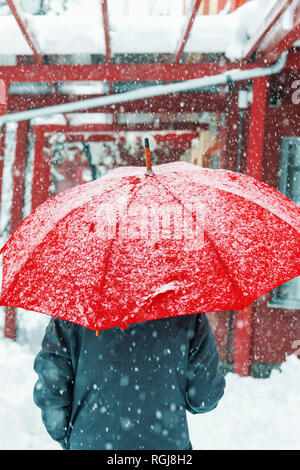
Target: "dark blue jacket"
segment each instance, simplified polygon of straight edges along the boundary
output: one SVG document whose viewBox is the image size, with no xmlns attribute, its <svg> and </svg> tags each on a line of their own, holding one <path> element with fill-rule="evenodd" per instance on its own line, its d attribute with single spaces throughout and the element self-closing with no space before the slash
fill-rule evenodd
<svg viewBox="0 0 300 470">
<path fill-rule="evenodd" d="M 132 325 L 124 331 L 117 327 L 100 331 L 98 336 L 91 330 L 69 322 L 52 318 L 47 328 L 41 350 L 35 359 L 34 368 L 39 377 L 34 390 L 34 402 L 41 408 L 43 422 L 50 436 L 59 442 L 63 448 L 73 450 L 104 449 L 123 450 L 152 449 L 159 450 L 192 449 L 187 423 L 186 410 L 192 413 L 203 413 L 214 409 L 224 392 L 225 382 L 224 377 L 218 373 L 219 357 L 213 333 L 205 314 L 196 314 L 144 322 Z"/>
</svg>

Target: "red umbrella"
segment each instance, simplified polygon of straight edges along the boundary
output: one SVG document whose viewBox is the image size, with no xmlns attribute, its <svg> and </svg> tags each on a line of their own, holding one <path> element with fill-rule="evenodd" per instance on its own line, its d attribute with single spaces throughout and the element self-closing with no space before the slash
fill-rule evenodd
<svg viewBox="0 0 300 470">
<path fill-rule="evenodd" d="M 224 170 L 204 169 L 185 162 L 178 162 L 156 166 L 153 174 L 151 168 L 127 167 L 116 169 L 96 181 L 73 188 L 57 195 L 40 206 L 22 222 L 3 248 L 3 277 L 0 303 L 40 312 L 74 322 L 95 330 L 118 326 L 124 329 L 132 323 L 158 318 L 212 311 L 241 309 L 268 291 L 300 274 L 300 208 L 280 192 L 248 176 Z"/>
</svg>

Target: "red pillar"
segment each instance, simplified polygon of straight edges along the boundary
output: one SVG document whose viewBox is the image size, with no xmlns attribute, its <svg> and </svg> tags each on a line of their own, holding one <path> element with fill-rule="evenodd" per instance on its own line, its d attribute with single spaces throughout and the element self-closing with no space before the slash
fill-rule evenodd
<svg viewBox="0 0 300 470">
<path fill-rule="evenodd" d="M 198 13 L 202 0 L 194 0 L 193 4 L 190 10 L 191 11 L 187 13 L 184 26 L 178 43 L 176 47 L 175 53 L 175 57 L 174 62 L 179 63 L 182 57 L 184 50 L 186 44 L 190 35 L 191 30 L 193 26 L 195 18 Z"/>
<path fill-rule="evenodd" d="M 238 143 L 238 134 L 239 130 L 238 125 L 239 119 L 238 96 L 235 91 L 230 91 L 228 97 L 226 104 L 225 112 L 225 123 L 220 135 L 222 146 L 221 144 L 220 159 L 220 168 L 229 170 L 236 171 L 237 167 Z"/>
<path fill-rule="evenodd" d="M 6 109 L 7 97 L 7 86 L 4 80 L 0 80 L 0 115 L 5 114 Z"/>
<path fill-rule="evenodd" d="M 6 128 L 4 125 L 1 130 L 0 128 L 0 204 L 1 206 L 2 192 L 2 184 L 3 174 L 4 162 L 5 142 Z"/>
<path fill-rule="evenodd" d="M 3 172 L 4 164 L 5 142 L 6 127 L 4 125 L 0 130 L 0 203 L 1 205 L 2 187 Z M 7 105 L 8 88 L 8 84 L 1 80 L 0 81 L 0 115 L 5 114 Z M 5 322 L 10 314 L 10 307 L 6 307 L 5 310 L 6 315 Z"/>
<path fill-rule="evenodd" d="M 225 8 L 227 1 L 228 0 L 219 0 L 218 3 L 218 12 L 219 12 Z"/>
<path fill-rule="evenodd" d="M 251 109 L 248 151 L 247 170 L 247 174 L 261 181 L 263 143 L 264 135 L 264 125 L 266 106 L 267 77 L 261 77 L 253 80 L 253 99 Z M 252 327 L 253 305 L 249 305 L 246 310 L 241 310 L 237 312 L 236 340 L 235 353 L 235 366 L 234 371 L 241 376 L 248 376 L 251 372 L 251 345 Z"/>
<path fill-rule="evenodd" d="M 34 163 L 33 176 L 31 196 L 31 209 L 32 211 L 38 206 L 44 202 L 48 199 L 50 195 L 49 191 L 50 185 L 50 158 L 44 151 L 45 143 L 45 139 L 44 132 L 38 125 L 34 129 L 35 142 L 34 153 Z"/>
<path fill-rule="evenodd" d="M 249 0 L 232 0 L 231 5 L 231 12 L 232 12 L 237 9 L 241 7 L 242 5 L 248 1 Z"/>
<path fill-rule="evenodd" d="M 0 128 L 0 205 L 1 203 L 2 183 L 2 179 L 4 163 L 5 138 L 5 126 L 2 126 L 2 128 Z M 8 84 L 6 83 L 2 80 L 0 80 L 0 115 L 1 115 L 5 114 L 6 110 L 7 102 L 8 88 Z"/>
<path fill-rule="evenodd" d="M 22 220 L 24 197 L 25 181 L 24 179 L 27 145 L 28 122 L 22 122 L 18 124 L 15 157 L 13 175 L 13 189 L 11 215 L 10 234 L 12 234 Z M 50 167 L 48 159 L 44 153 L 44 132 L 36 126 L 35 131 L 35 148 L 32 193 L 32 200 L 31 209 L 33 210 L 40 204 L 49 198 L 50 173 Z M 13 307 L 6 307 L 6 314 L 4 330 L 5 337 L 14 339 L 16 334 L 16 309 Z"/>
<path fill-rule="evenodd" d="M 23 218 L 24 191 L 25 189 L 25 170 L 26 162 L 27 146 L 28 124 L 28 120 L 18 123 L 16 148 L 16 152 L 13 169 L 13 186 L 12 205 L 11 210 L 10 233 L 12 234 L 21 222 Z"/>
<path fill-rule="evenodd" d="M 210 5 L 210 0 L 204 0 L 203 15 L 209 15 Z"/>
<path fill-rule="evenodd" d="M 12 185 L 13 185 L 12 192 L 12 199 L 10 223 L 10 229 L 9 234 L 11 235 L 22 221 L 23 217 L 24 192 L 25 186 L 25 170 L 27 146 L 28 121 L 19 122 L 16 137 L 16 148 L 13 168 Z M 16 334 L 16 307 L 5 307 L 6 312 L 4 330 L 4 336 L 11 339 L 14 339 Z"/>
<path fill-rule="evenodd" d="M 261 181 L 262 159 L 264 132 L 264 126 L 266 106 L 267 77 L 261 77 L 253 80 L 253 100 L 251 108 L 249 138 L 248 151 L 247 174 Z"/>
</svg>

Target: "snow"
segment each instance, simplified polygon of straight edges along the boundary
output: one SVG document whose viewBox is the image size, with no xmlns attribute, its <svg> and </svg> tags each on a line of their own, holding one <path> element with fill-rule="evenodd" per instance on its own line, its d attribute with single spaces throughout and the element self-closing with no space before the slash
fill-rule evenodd
<svg viewBox="0 0 300 470">
<path fill-rule="evenodd" d="M 299 429 L 300 415 L 299 407 L 300 403 L 299 387 L 300 383 L 300 362 L 295 355 L 289 355 L 281 367 L 281 371 L 274 369 L 269 379 L 256 379 L 252 377 L 240 377 L 230 372 L 226 377 L 227 384 L 224 397 L 216 409 L 207 414 L 197 416 L 191 415 L 189 421 L 191 428 L 191 440 L 195 447 L 201 449 L 222 449 L 231 450 L 235 449 L 250 450 L 257 449 L 261 450 L 300 449 Z"/>
<path fill-rule="evenodd" d="M 279 449 L 300 450 L 299 432 L 300 412 L 300 362 L 294 354 L 287 357 L 280 370 L 273 370 L 270 377 L 266 379 L 256 379 L 252 377 L 240 377 L 232 373 L 226 375 L 226 387 L 225 394 L 216 409 L 206 414 L 196 415 L 188 414 L 191 441 L 195 450 L 200 449 L 242 449 Z M 20 316 L 21 327 L 16 342 L 3 337 L 1 332 L 0 349 L 1 389 L 0 394 L 0 450 L 59 450 L 60 446 L 49 437 L 42 423 L 39 408 L 33 403 L 32 394 L 37 377 L 33 369 L 34 358 L 39 349 L 48 317 L 24 311 Z M 4 318 L 1 311 L 0 321 Z"/>
<path fill-rule="evenodd" d="M 177 8 L 172 8 L 170 3 L 165 3 L 165 10 L 159 9 L 153 2 L 137 1 L 130 1 L 126 3 L 114 2 L 110 3 L 109 16 L 111 48 L 113 53 L 174 53 L 183 28 L 185 23 L 182 2 L 177 2 Z M 40 49 L 45 54 L 105 54 L 105 46 L 104 33 L 99 3 L 95 0 L 87 0 L 74 3 L 73 8 L 59 15 L 32 15 L 28 13 L 24 13 L 24 19 L 31 34 L 36 39 Z M 224 53 L 231 60 L 242 58 L 245 45 L 252 33 L 260 26 L 260 22 L 274 4 L 274 0 L 251 0 L 233 13 L 206 16 L 198 15 L 195 19 L 190 36 L 185 46 L 185 52 L 210 53 Z M 11 15 L 0 15 L 0 54 L 32 54 L 14 19 Z"/>
<path fill-rule="evenodd" d="M 266 379 L 242 378 L 232 373 L 227 374 L 225 395 L 216 409 L 209 413 L 198 415 L 188 415 L 191 439 L 194 449 L 279 449 L 300 450 L 299 432 L 300 412 L 300 362 L 294 354 L 287 357 L 280 370 L 273 370 L 270 377 Z M 3 337 L 4 310 L 0 308 L 0 450 L 57 450 L 61 447 L 51 439 L 42 424 L 40 411 L 33 402 L 32 393 L 37 377 L 33 370 L 34 357 L 39 350 L 45 327 L 49 320 L 46 316 L 18 310 L 18 334 L 16 342 Z M 111 44 L 113 53 L 138 53 L 167 52 L 174 53 L 185 18 L 182 14 L 182 2 L 166 1 L 110 0 L 110 10 Z M 44 54 L 106 54 L 99 0 L 84 0 L 75 2 L 75 8 L 60 15 L 25 15 L 29 30 L 34 34 Z M 185 52 L 224 53 L 231 60 L 239 59 L 242 55 L 247 40 L 259 26 L 259 22 L 274 4 L 276 0 L 252 0 L 232 14 L 196 18 L 189 40 L 186 45 Z M 2 15 L 0 19 L 0 54 L 32 54 L 12 15 Z M 5 158 L 6 163 L 2 191 L 2 204 L 8 206 L 11 196 L 10 174 L 12 170 L 12 159 Z M 7 156 L 14 154 L 14 138 L 16 127 L 11 123 L 8 127 L 9 143 L 6 149 Z M 2 212 L 1 231 L 5 230 L 7 223 L 8 210 Z M 154 294 L 163 293 L 175 287 L 170 283 L 160 287 Z M 290 17 L 285 16 L 284 26 L 289 29 Z M 78 116 L 74 115 L 72 124 L 77 123 Z"/>
<path fill-rule="evenodd" d="M 174 290 L 176 287 L 175 283 L 174 282 L 170 282 L 170 283 L 163 285 L 158 288 L 153 295 L 155 295 L 154 296 L 164 292 L 166 292 L 170 290 Z"/>
</svg>

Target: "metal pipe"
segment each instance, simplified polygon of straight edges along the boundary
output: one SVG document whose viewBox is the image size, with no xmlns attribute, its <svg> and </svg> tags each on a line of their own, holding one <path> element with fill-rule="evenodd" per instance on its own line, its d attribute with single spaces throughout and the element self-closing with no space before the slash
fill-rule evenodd
<svg viewBox="0 0 300 470">
<path fill-rule="evenodd" d="M 260 67 L 249 70 L 234 69 L 217 75 L 168 84 L 145 87 L 140 89 L 122 93 L 68 103 L 4 115 L 0 117 L 0 126 L 8 122 L 17 122 L 25 120 L 29 120 L 37 117 L 48 116 L 56 114 L 61 114 L 103 106 L 142 99 L 174 93 L 205 88 L 211 86 L 220 85 L 232 82 L 248 80 L 263 76 L 272 75 L 281 71 L 286 64 L 287 52 L 284 52 L 276 63 L 266 68 Z"/>
</svg>

